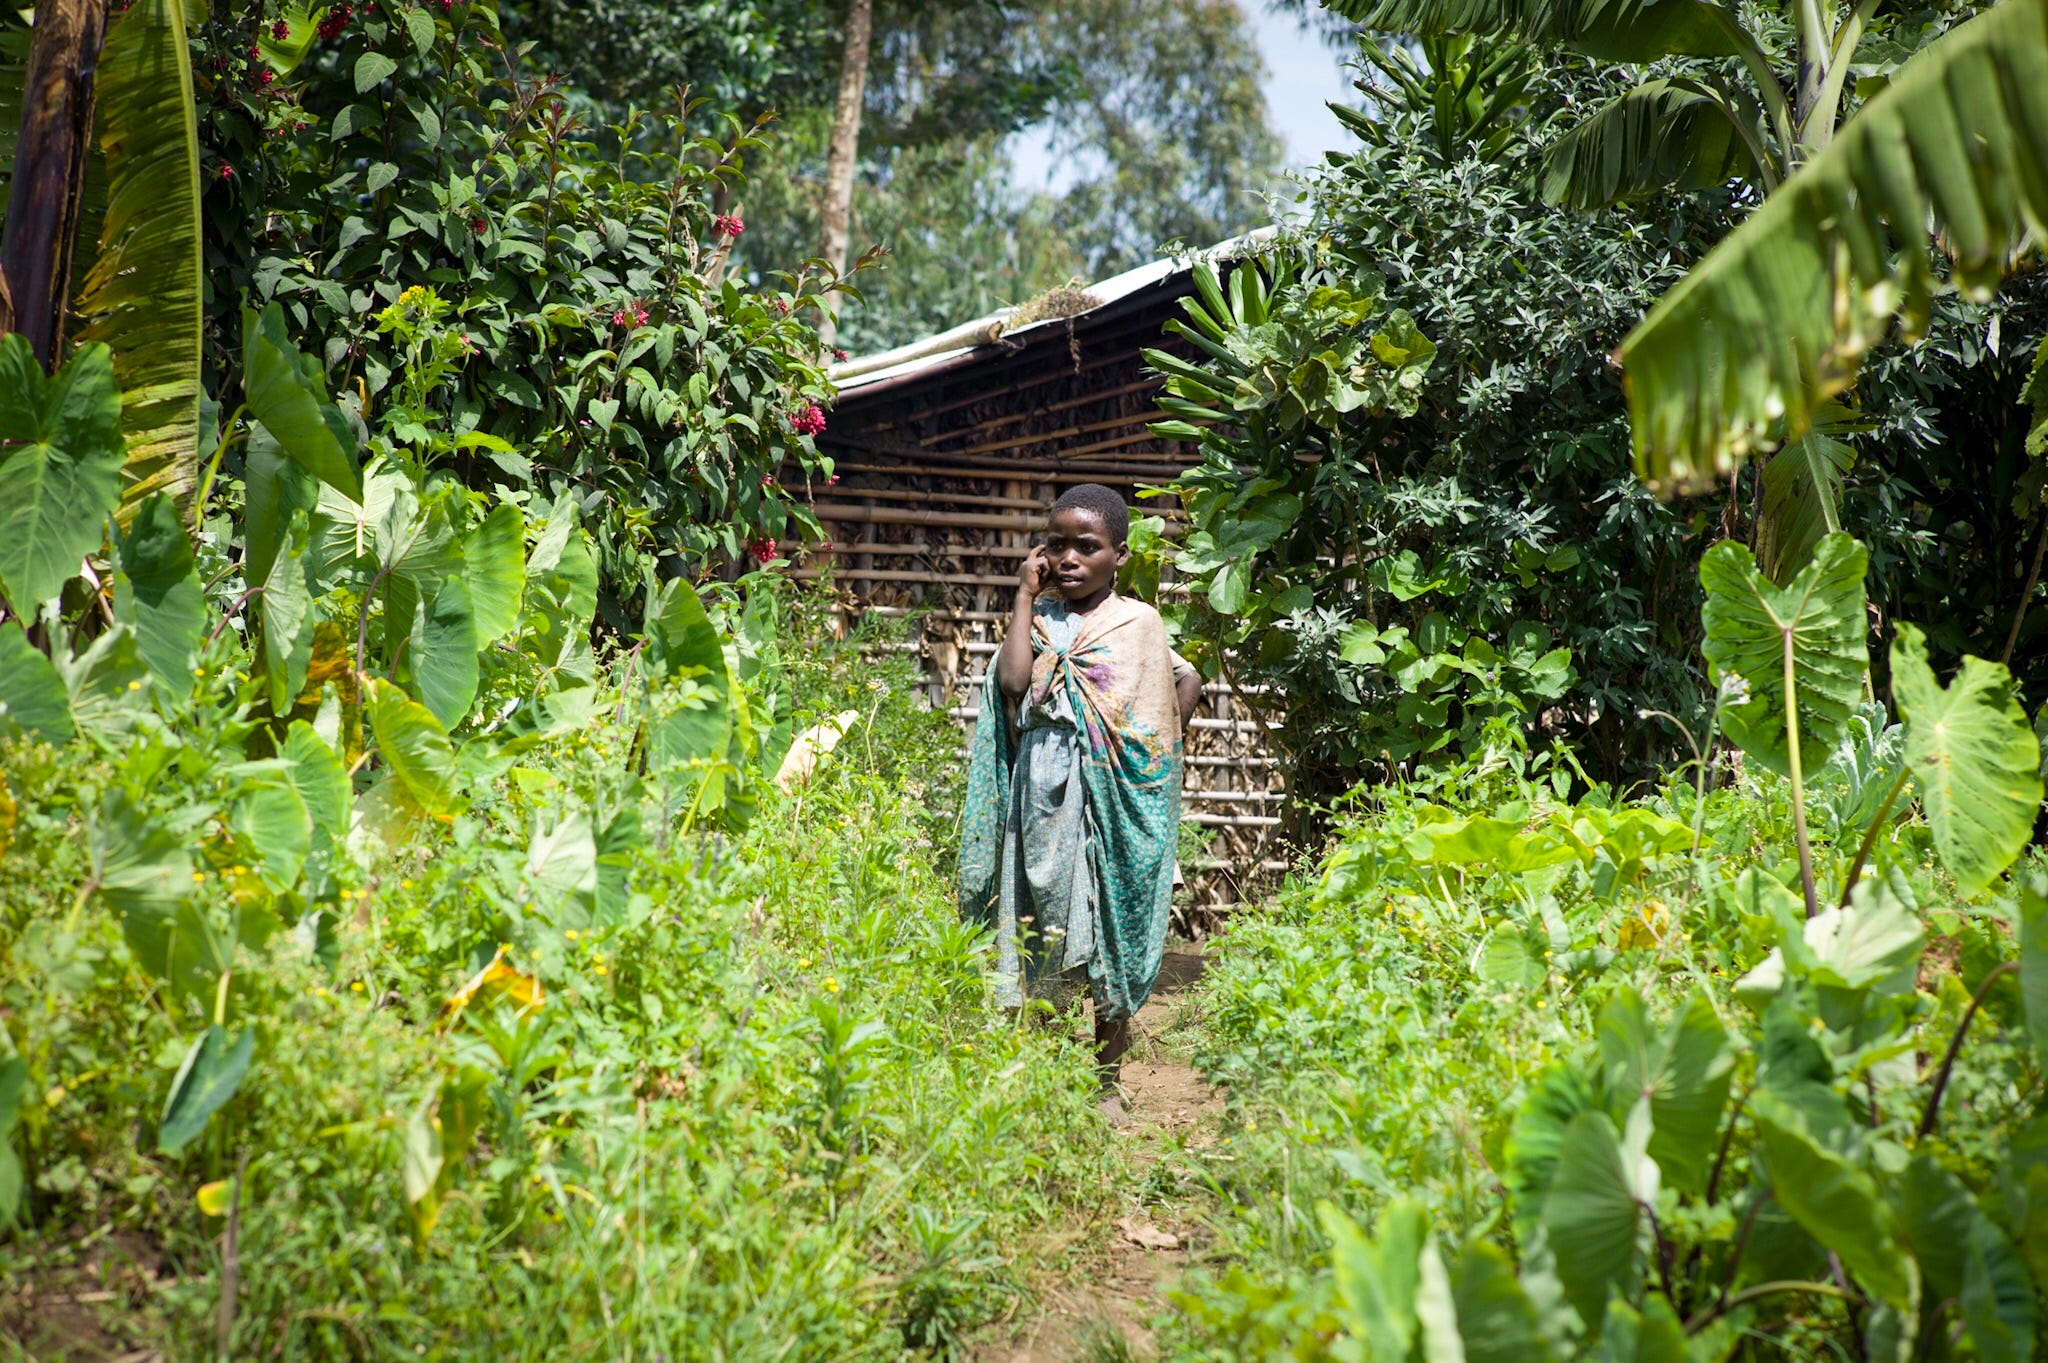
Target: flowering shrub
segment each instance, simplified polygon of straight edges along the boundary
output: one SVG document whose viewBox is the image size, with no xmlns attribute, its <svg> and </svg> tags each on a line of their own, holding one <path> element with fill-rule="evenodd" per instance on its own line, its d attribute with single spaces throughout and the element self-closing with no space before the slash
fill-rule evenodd
<svg viewBox="0 0 2048 1363">
<path fill-rule="evenodd" d="M 293 341 L 320 359 L 331 384 L 376 428 L 405 359 L 378 318 L 411 286 L 432 286 L 450 309 L 446 325 L 463 338 L 417 417 L 442 435 L 436 458 L 473 487 L 523 489 L 546 504 L 572 493 L 594 538 L 602 580 L 599 611 L 614 627 L 630 620 L 650 569 L 666 576 L 741 558 L 750 543 L 816 535 L 816 524 L 771 473 L 787 466 L 822 477 L 831 472 L 810 439 L 823 427 L 827 387 L 806 316 L 827 280 L 812 266 L 761 292 L 724 277 L 723 248 L 745 228 L 738 216 L 711 211 L 713 189 L 736 183 L 759 138 L 729 118 L 714 137 L 688 107 L 601 131 L 581 122 L 556 82 L 519 69 L 488 2 L 444 6 L 338 5 L 313 21 L 247 1 L 214 6 L 195 47 L 204 139 L 218 167 L 206 200 L 215 364 L 221 370 L 243 303 L 281 302 Z M 240 451 L 230 449 L 222 476 L 240 477 Z"/>
</svg>

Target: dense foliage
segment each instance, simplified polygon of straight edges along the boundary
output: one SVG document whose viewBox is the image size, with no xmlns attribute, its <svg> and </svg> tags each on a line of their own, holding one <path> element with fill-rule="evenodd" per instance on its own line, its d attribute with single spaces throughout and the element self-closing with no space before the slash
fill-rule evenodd
<svg viewBox="0 0 2048 1363">
<path fill-rule="evenodd" d="M 1783 592 L 1761 577 L 1744 549 L 1721 545 L 1704 574 L 1717 723 L 1753 762 L 1727 781 L 1682 771 L 1644 799 L 1596 787 L 1578 800 L 1498 755 L 1360 799 L 1325 864 L 1227 939 L 1195 1044 L 1239 1107 L 1237 1155 L 1220 1169 L 1218 1254 L 1236 1265 L 1190 1283 L 1176 1356 L 1275 1359 L 2032 1358 L 2040 1331 L 2043 1008 L 2036 978 L 2048 932 L 2048 869 L 2035 852 L 2007 876 L 2041 809 L 2043 753 L 2001 667 L 1972 658 L 1946 687 L 1928 667 L 1919 631 L 1903 625 L 1891 652 L 1902 725 L 1860 701 L 1864 625 L 1861 546 L 1837 536 Z M 1732 663 L 1782 649 L 1775 620 L 1796 621 L 1795 689 Z M 1803 815 L 1810 810 L 1819 900 L 1802 895 Z"/>
<path fill-rule="evenodd" d="M 229 362 L 243 304 L 280 303 L 288 336 L 313 356 L 360 420 L 434 433 L 429 460 L 482 492 L 498 486 L 548 504 L 571 492 L 596 540 L 607 623 L 627 626 L 646 574 L 740 558 L 747 544 L 799 537 L 809 522 L 774 482 L 783 467 L 820 471 L 807 416 L 826 396 L 813 334 L 800 318 L 822 281 L 809 271 L 754 290 L 733 279 L 727 262 L 739 225 L 716 216 L 711 201 L 764 145 L 751 131 L 675 102 L 612 127 L 587 125 L 559 85 L 510 50 L 488 3 L 448 7 L 293 9 L 280 18 L 261 5 L 214 8 L 192 49 L 201 87 L 214 386 L 225 409 L 235 407 Z M 414 287 L 433 288 L 444 305 L 396 330 L 387 311 Z M 409 363 L 418 370 L 410 386 L 392 386 Z M 231 449 L 226 477 L 245 474 Z"/>
</svg>

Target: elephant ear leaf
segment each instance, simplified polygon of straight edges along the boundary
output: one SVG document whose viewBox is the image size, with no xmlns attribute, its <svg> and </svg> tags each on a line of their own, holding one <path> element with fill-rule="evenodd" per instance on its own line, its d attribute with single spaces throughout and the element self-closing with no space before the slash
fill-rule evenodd
<svg viewBox="0 0 2048 1363">
<path fill-rule="evenodd" d="M 135 630 L 140 650 L 159 689 L 182 701 L 193 689 L 193 670 L 206 622 L 206 603 L 196 572 L 192 546 L 169 495 L 156 492 L 140 505 L 119 545 L 120 570 L 115 580 L 115 617 Z"/>
<path fill-rule="evenodd" d="M 184 497 L 196 487 L 199 450 L 203 276 L 197 107 L 188 60 L 185 0 L 139 0 L 112 13 L 94 78 L 97 140 L 105 159 L 107 202 L 97 255 L 84 273 L 77 310 L 89 319 L 78 339 L 111 345 L 127 449 L 121 498 L 124 523 L 145 499 L 158 492 Z"/>
<path fill-rule="evenodd" d="M 1822 768 L 1842 735 L 1860 697 L 1869 659 L 1865 642 L 1865 547 L 1847 534 L 1830 534 L 1820 541 L 1810 562 L 1782 588 L 1774 585 L 1759 570 L 1748 549 L 1731 541 L 1718 544 L 1704 556 L 1700 573 L 1705 592 L 1703 650 L 1718 683 L 1738 674 L 1746 684 L 1747 697 L 1729 705 L 1722 715 L 1726 733 L 1744 752 L 1777 774 L 1789 775 L 1787 700 L 1796 700 L 1801 768 L 1808 773 Z M 1788 697 L 1788 680 L 1797 697 Z"/>
<path fill-rule="evenodd" d="M 1942 687 L 1928 663 L 1924 634 L 1913 625 L 1901 625 L 1891 652 L 1894 695 L 1906 720 L 1906 758 L 1938 849 L 1964 895 L 1978 892 L 1997 878 L 2026 847 L 2043 800 L 2038 748 L 2005 666 L 1968 656 L 1950 686 Z"/>
<path fill-rule="evenodd" d="M 0 338 L 0 592 L 14 615 L 28 620 L 78 572 L 83 557 L 103 544 L 106 518 L 118 504 L 124 451 L 120 422 L 120 401 L 109 350 L 103 345 L 84 346 L 53 376 L 46 378 L 25 337 L 17 333 Z"/>
<path fill-rule="evenodd" d="M 281 306 L 273 301 L 260 312 L 245 309 L 243 331 L 244 388 L 249 409 L 288 458 L 353 502 L 361 504 L 365 497 L 353 434 L 341 412 L 328 401 L 314 367 L 304 363 L 287 331 Z"/>
<path fill-rule="evenodd" d="M 413 804 L 428 814 L 447 819 L 468 807 L 463 795 L 454 749 L 445 729 L 428 709 L 410 698 L 400 687 L 382 679 L 372 679 L 366 709 L 379 754 Z"/>
</svg>

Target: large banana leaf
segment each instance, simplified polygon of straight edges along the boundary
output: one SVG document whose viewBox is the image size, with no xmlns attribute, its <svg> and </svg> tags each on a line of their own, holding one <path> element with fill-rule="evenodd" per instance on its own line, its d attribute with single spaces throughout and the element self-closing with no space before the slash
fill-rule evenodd
<svg viewBox="0 0 2048 1363">
<path fill-rule="evenodd" d="M 1645 62 L 1669 55 L 1732 56 L 1742 49 L 1729 10 L 1703 0 L 1331 0 L 1328 7 L 1370 30 L 1432 36 L 1467 34 L 1513 36 L 1536 44 L 1564 46 L 1606 61 Z"/>
<path fill-rule="evenodd" d="M 1698 490 L 1727 475 L 1749 451 L 1773 439 L 1797 439 L 1809 429 L 1823 401 L 1853 383 L 1862 354 L 1898 317 L 1909 335 L 1924 321 L 1937 280 L 1930 266 L 1930 231 L 1950 258 L 1954 282 L 1974 297 L 1988 294 L 2028 235 L 2048 221 L 2048 0 L 2005 0 L 1921 51 L 1824 147 L 1662 299 L 1621 345 L 1637 471 L 1659 491 Z"/>
<path fill-rule="evenodd" d="M 1756 525 L 1756 563 L 1772 582 L 1782 584 L 1806 566 L 1823 537 L 1842 531 L 1839 509 L 1844 479 L 1856 460 L 1853 448 L 1818 429 L 1776 452 L 1764 469 L 1762 513 Z"/>
<path fill-rule="evenodd" d="M 1639 85 L 1574 127 L 1551 151 L 1544 169 L 1542 192 L 1547 201 L 1584 210 L 1600 208 L 1663 189 L 1699 190 L 1746 177 L 1768 185 L 1775 173 L 1763 153 L 1761 122 L 1730 93 L 1703 81 L 1658 78 Z"/>
<path fill-rule="evenodd" d="M 122 519 L 155 491 L 183 498 L 196 486 L 201 368 L 202 265 L 198 142 L 183 0 L 139 0 L 111 17 L 96 77 L 96 134 L 105 162 L 108 196 L 97 254 L 83 278 L 76 309 L 88 319 L 78 341 L 109 344 L 123 398 L 122 422 L 128 448 L 123 480 Z"/>
</svg>

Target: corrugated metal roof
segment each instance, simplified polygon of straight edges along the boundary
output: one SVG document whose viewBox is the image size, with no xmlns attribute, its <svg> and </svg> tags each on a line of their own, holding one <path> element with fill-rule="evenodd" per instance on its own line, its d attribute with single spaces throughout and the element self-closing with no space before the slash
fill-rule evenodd
<svg viewBox="0 0 2048 1363">
<path fill-rule="evenodd" d="M 1013 340 L 1044 327 L 1063 327 L 1174 276 L 1189 272 L 1197 260 L 1216 262 L 1240 256 L 1276 234 L 1277 228 L 1268 226 L 1226 241 L 1184 258 L 1154 261 L 1084 288 L 1096 301 L 1094 307 L 1071 318 L 1045 318 L 1008 330 L 1005 323 L 1019 310 L 1012 306 L 914 342 L 865 356 L 854 357 L 828 368 L 828 377 L 842 394 L 882 383 L 898 381 L 912 375 L 949 368 L 977 352 L 993 348 L 999 340 Z"/>
</svg>

